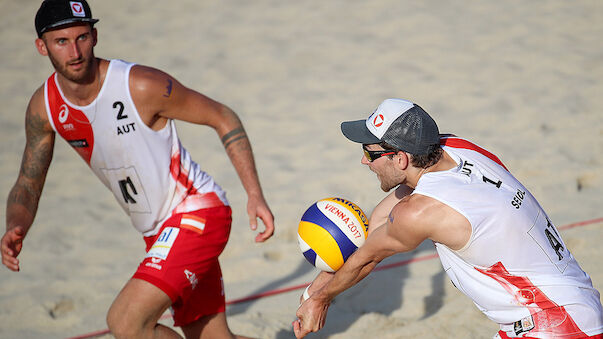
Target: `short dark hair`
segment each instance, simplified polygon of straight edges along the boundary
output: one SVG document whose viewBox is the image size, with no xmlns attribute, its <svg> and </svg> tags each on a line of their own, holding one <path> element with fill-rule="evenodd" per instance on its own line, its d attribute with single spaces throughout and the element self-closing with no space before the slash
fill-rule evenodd
<svg viewBox="0 0 603 339">
<path fill-rule="evenodd" d="M 439 144 L 434 144 L 429 146 L 429 150 L 427 154 L 423 155 L 415 155 L 411 154 L 411 158 L 410 161 L 413 166 L 419 168 L 426 168 L 430 167 L 434 165 L 441 159 L 443 151 Z M 383 148 L 387 150 L 396 151 L 394 152 L 402 151 L 391 145 L 386 142 L 382 142 L 378 144 Z"/>
</svg>

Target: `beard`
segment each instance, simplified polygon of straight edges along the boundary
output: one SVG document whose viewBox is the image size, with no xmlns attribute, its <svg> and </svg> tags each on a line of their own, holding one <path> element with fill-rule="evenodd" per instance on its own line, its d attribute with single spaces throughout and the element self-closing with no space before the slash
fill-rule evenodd
<svg viewBox="0 0 603 339">
<path fill-rule="evenodd" d="M 381 189 L 385 192 L 389 192 L 393 188 L 394 188 L 405 182 L 405 177 L 400 174 L 396 174 L 391 171 L 386 171 L 386 173 L 379 173 L 375 172 L 380 182 Z"/>
<path fill-rule="evenodd" d="M 57 73 L 61 74 L 62 76 L 71 81 L 81 84 L 88 83 L 94 79 L 93 64 L 94 57 L 93 53 L 89 58 L 82 57 L 78 59 L 68 61 L 63 65 L 50 54 L 48 54 L 50 60 Z M 69 65 L 77 62 L 82 62 L 82 68 L 77 71 L 73 71 L 69 69 Z"/>
<path fill-rule="evenodd" d="M 381 185 L 381 189 L 385 192 L 389 192 L 391 189 L 400 185 L 400 182 L 395 182 L 391 180 L 380 180 Z"/>
</svg>

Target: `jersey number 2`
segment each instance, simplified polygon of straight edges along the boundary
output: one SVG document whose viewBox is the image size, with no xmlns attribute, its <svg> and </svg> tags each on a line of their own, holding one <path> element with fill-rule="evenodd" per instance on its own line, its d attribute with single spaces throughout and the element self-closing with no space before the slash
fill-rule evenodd
<svg viewBox="0 0 603 339">
<path fill-rule="evenodd" d="M 125 114 L 123 114 L 124 109 L 124 105 L 121 101 L 117 101 L 113 103 L 113 108 L 119 108 L 117 116 L 117 120 L 125 119 L 129 117 Z"/>
</svg>

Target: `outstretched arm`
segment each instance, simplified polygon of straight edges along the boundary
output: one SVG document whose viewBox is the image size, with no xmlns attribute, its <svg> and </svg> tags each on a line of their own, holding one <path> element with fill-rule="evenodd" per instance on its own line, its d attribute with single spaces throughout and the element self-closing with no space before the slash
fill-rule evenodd
<svg viewBox="0 0 603 339">
<path fill-rule="evenodd" d="M 370 216 L 368 233 L 369 237 L 377 228 L 386 224 L 391 211 L 402 199 L 412 193 L 412 188 L 405 185 L 400 185 L 392 192 L 387 195 L 373 210 Z M 323 271 L 318 274 L 311 284 L 304 292 L 311 295 L 322 287 L 333 278 L 334 273 L 326 272 Z M 300 303 L 306 300 L 303 296 L 300 299 Z"/>
<path fill-rule="evenodd" d="M 244 128 L 237 114 L 228 107 L 180 84 L 176 79 L 161 71 L 152 68 L 141 66 L 136 66 L 132 69 L 130 87 L 135 104 L 145 121 L 152 129 L 154 125 L 164 126 L 167 119 L 175 119 L 212 127 L 218 134 L 248 196 L 247 210 L 251 229 L 256 230 L 258 217 L 262 220 L 265 226 L 265 230 L 256 236 L 256 242 L 262 242 L 271 237 L 274 231 L 274 218 L 263 195 L 257 172 L 251 145 Z"/>
<path fill-rule="evenodd" d="M 356 284 L 363 279 L 384 259 L 396 253 L 409 251 L 417 247 L 429 235 L 420 227 L 416 227 L 416 222 L 404 207 L 408 197 L 394 207 L 383 226 L 375 228 L 368 237 L 364 245 L 351 255 L 341 268 L 319 289 L 314 292 L 298 309 L 296 314 L 298 318 L 293 324 L 294 331 L 297 338 L 302 338 L 311 332 L 315 332 L 321 329 L 324 325 L 328 308 L 331 302 L 337 295 Z"/>
<path fill-rule="evenodd" d="M 7 200 L 6 217 L 6 231 L 1 240 L 2 263 L 13 271 L 19 271 L 20 267 L 17 257 L 22 249 L 22 243 L 34 220 L 47 173 L 53 155 L 54 139 L 55 135 L 48 121 L 43 102 L 43 95 L 41 87 L 32 97 L 26 112 L 26 144 L 22 159 L 20 171 L 16 182 L 10 192 Z"/>
<path fill-rule="evenodd" d="M 298 319 L 293 324 L 295 334 L 297 338 L 302 338 L 309 333 L 318 331 L 324 324 L 328 307 L 331 301 L 339 294 L 357 283 L 365 277 L 384 259 L 396 253 L 413 250 L 428 238 L 445 245 L 454 250 L 462 248 L 469 240 L 472 228 L 468 220 L 458 212 L 450 207 L 432 198 L 421 195 L 412 195 L 405 197 L 393 207 L 384 225 L 375 229 L 368 237 L 364 245 L 359 248 L 329 280 L 298 308 L 297 315 Z"/>
</svg>

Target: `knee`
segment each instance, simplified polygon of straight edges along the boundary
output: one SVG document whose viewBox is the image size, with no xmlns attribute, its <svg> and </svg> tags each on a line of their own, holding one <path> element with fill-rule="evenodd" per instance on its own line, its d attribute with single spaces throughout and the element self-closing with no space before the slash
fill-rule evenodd
<svg viewBox="0 0 603 339">
<path fill-rule="evenodd" d="M 118 339 L 125 338 L 138 338 L 142 337 L 143 332 L 141 327 L 127 317 L 127 312 L 120 312 L 113 307 L 112 306 L 107 314 L 106 321 L 109 329 L 111 333 L 114 337 Z"/>
</svg>

